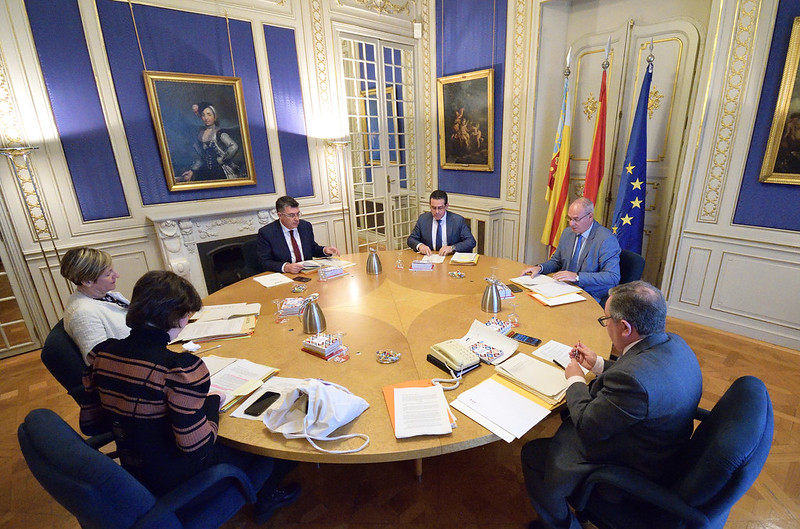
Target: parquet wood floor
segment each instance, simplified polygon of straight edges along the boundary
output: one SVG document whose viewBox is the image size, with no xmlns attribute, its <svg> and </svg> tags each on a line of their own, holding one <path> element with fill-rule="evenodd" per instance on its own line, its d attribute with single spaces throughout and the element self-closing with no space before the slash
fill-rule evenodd
<svg viewBox="0 0 800 529">
<path fill-rule="evenodd" d="M 559 418 L 550 418 L 539 425 L 523 439 L 510 444 L 501 441 L 480 448 L 425 460 L 422 482 L 414 479 L 412 462 L 366 465 L 328 465 L 300 464 L 289 478 L 302 484 L 303 494 L 297 503 L 277 512 L 272 520 L 260 527 L 293 529 L 442 528 L 460 527 L 467 528 L 520 529 L 536 517 L 524 491 L 518 453 L 526 440 L 555 433 Z M 774 444 L 768 460 L 757 482 L 735 506 L 726 527 L 737 529 L 800 529 L 800 422 L 798 408 L 800 393 L 800 352 L 787 349 L 670 318 L 667 329 L 683 336 L 698 355 L 704 376 L 703 406 L 711 407 L 735 378 L 749 373 L 762 379 L 768 385 L 775 412 Z M 78 528 L 77 522 L 41 488 L 30 473 L 20 453 L 15 430 L 29 410 L 40 407 L 51 408 L 76 427 L 79 409 L 40 363 L 37 352 L 0 361 L 3 375 L 0 379 L 0 470 L 4 493 L 0 497 L 0 528 L 57 529 Z M 247 529 L 255 527 L 246 508 L 224 526 L 228 529 Z"/>
</svg>

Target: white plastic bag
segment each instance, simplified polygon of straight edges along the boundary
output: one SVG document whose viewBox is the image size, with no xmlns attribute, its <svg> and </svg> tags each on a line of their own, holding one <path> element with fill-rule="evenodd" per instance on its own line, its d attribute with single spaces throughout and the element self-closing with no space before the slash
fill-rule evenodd
<svg viewBox="0 0 800 529">
<path fill-rule="evenodd" d="M 264 423 L 271 432 L 281 433 L 287 438 L 306 438 L 314 448 L 323 452 L 337 454 L 353 453 L 364 449 L 369 443 L 369 437 L 364 434 L 352 434 L 330 437 L 330 434 L 338 428 L 352 421 L 370 406 L 364 399 L 353 394 L 345 388 L 333 383 L 317 379 L 306 379 L 286 396 L 280 406 L 268 409 L 264 417 Z M 329 450 L 319 447 L 315 441 L 325 441 L 356 438 L 364 439 L 364 443 L 358 448 L 347 450 Z"/>
</svg>

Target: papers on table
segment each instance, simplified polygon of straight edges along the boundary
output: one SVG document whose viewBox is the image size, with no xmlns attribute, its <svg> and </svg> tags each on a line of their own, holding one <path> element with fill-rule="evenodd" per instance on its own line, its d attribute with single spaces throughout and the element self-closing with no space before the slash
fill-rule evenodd
<svg viewBox="0 0 800 529">
<path fill-rule="evenodd" d="M 469 349 L 481 358 L 484 362 L 495 365 L 501 363 L 512 355 L 518 349 L 518 342 L 511 338 L 500 333 L 477 320 L 474 320 L 467 334 L 459 340 Z"/>
<path fill-rule="evenodd" d="M 261 306 L 259 303 L 232 303 L 234 304 L 214 305 L 205 306 L 193 315 L 192 320 L 204 322 L 205 321 L 221 320 L 228 319 L 235 316 L 259 315 Z"/>
<path fill-rule="evenodd" d="M 355 263 L 331 257 L 325 257 L 323 258 L 315 258 L 312 260 L 306 260 L 301 262 L 304 272 L 317 270 L 321 268 L 333 267 L 344 268 L 356 265 Z"/>
<path fill-rule="evenodd" d="M 280 273 L 274 273 L 255 277 L 253 279 L 258 282 L 262 285 L 267 288 L 272 287 L 283 284 L 290 284 L 294 281 L 286 276 Z"/>
<path fill-rule="evenodd" d="M 534 285 L 531 289 L 533 292 L 541 295 L 548 299 L 574 293 L 581 291 L 579 287 L 564 282 L 556 281 Z"/>
<path fill-rule="evenodd" d="M 512 357 L 501 365 L 495 367 L 497 373 L 551 405 L 559 403 L 565 396 L 567 385 L 564 370 L 552 363 L 543 361 L 521 353 Z"/>
<path fill-rule="evenodd" d="M 571 359 L 570 354 L 572 347 L 553 340 L 549 341 L 532 352 L 533 355 L 548 361 L 550 361 L 564 368 L 570 363 Z M 585 375 L 589 371 L 582 366 L 581 367 Z"/>
<path fill-rule="evenodd" d="M 434 387 L 430 379 L 403 382 L 383 387 L 383 391 L 393 429 L 397 438 L 408 437 L 415 435 L 435 435 L 434 430 L 443 433 L 450 433 L 452 429 L 456 427 L 456 420 L 454 415 L 450 412 L 443 394 L 435 399 L 428 395 L 423 395 L 422 400 L 417 400 L 417 405 L 431 398 L 429 402 L 424 407 L 420 417 L 409 420 L 407 417 L 398 434 L 398 421 L 397 416 L 410 413 L 414 406 L 413 390 L 410 395 L 400 395 L 405 402 L 398 407 L 397 402 L 397 390 L 409 389 L 414 390 L 425 389 L 429 390 Z M 442 409 L 442 403 L 449 427 L 445 429 L 437 420 L 438 414 Z M 424 423 L 432 420 L 436 425 L 422 427 Z M 415 431 L 420 432 L 407 435 L 410 428 Z M 433 408 L 437 413 L 431 413 L 428 407 Z M 438 395 L 437 391 L 432 394 Z"/>
<path fill-rule="evenodd" d="M 557 282 L 552 277 L 545 275 L 539 275 L 532 277 L 529 275 L 525 275 L 515 278 L 511 278 L 510 281 L 518 285 L 531 290 L 534 286 L 550 283 Z"/>
<path fill-rule="evenodd" d="M 460 265 L 476 265 L 480 254 L 474 253 L 455 252 L 450 259 L 449 264 Z"/>
<path fill-rule="evenodd" d="M 508 442 L 521 437 L 550 413 L 549 409 L 535 402 L 521 393 L 507 386 L 493 376 L 475 387 L 463 392 L 451 403 L 452 407 L 460 411 Z"/>
<path fill-rule="evenodd" d="M 555 306 L 577 302 L 584 301 L 586 300 L 586 298 L 576 293 L 567 294 L 549 298 L 537 293 L 531 293 L 527 294 L 544 305 L 549 306 Z"/>
<path fill-rule="evenodd" d="M 191 340 L 197 343 L 228 338 L 241 337 L 249 336 L 253 333 L 256 322 L 256 315 L 248 315 L 250 316 L 238 317 L 224 320 L 200 321 L 189 323 L 171 343 Z"/>
<path fill-rule="evenodd" d="M 547 306 L 555 306 L 575 302 L 584 301 L 586 298 L 578 294 L 582 289 L 574 285 L 564 282 L 554 280 L 553 278 L 545 275 L 539 275 L 532 277 L 528 275 L 510 279 L 510 281 L 532 291 L 529 295 L 541 303 Z"/>
<path fill-rule="evenodd" d="M 450 418 L 448 412 L 448 405 L 441 386 L 435 385 L 427 387 L 394 388 L 395 430 L 395 438 L 405 438 L 420 435 L 438 435 L 451 433 L 452 429 Z"/>
<path fill-rule="evenodd" d="M 445 258 L 444 256 L 436 254 L 433 254 L 429 255 L 423 256 L 421 260 L 425 262 L 430 262 L 434 264 L 440 264 L 444 262 Z"/>
<path fill-rule="evenodd" d="M 251 393 L 262 385 L 263 381 L 277 373 L 279 369 L 255 363 L 244 359 L 234 359 L 218 357 L 211 355 L 201 358 L 208 368 L 211 375 L 210 393 L 218 393 L 224 396 L 219 403 L 221 407 L 236 398 L 240 398 Z"/>
</svg>

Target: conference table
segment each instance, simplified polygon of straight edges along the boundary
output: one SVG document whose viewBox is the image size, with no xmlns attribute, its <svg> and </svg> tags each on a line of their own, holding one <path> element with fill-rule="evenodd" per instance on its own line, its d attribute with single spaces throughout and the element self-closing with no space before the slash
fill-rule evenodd
<svg viewBox="0 0 800 529">
<path fill-rule="evenodd" d="M 222 345 L 211 354 L 246 359 L 281 369 L 278 377 L 318 378 L 341 385 L 370 403 L 366 412 L 334 434 L 360 433 L 369 435 L 370 443 L 363 451 L 347 454 L 330 454 L 317 451 L 304 439 L 285 439 L 282 435 L 269 432 L 261 421 L 232 418 L 230 412 L 220 415 L 219 441 L 242 450 L 288 460 L 325 463 L 363 463 L 417 460 L 417 473 L 421 473 L 421 459 L 472 448 L 498 440 L 496 435 L 454 409 L 458 424 L 451 434 L 395 439 L 382 387 L 412 380 L 450 377 L 426 360 L 432 344 L 466 335 L 474 319 L 484 323 L 494 315 L 481 310 L 481 301 L 487 282 L 483 279 L 494 273 L 503 282 L 520 275 L 524 265 L 514 261 L 482 255 L 475 266 L 448 265 L 450 257 L 430 271 L 411 271 L 410 264 L 421 256 L 410 250 L 377 252 L 382 264 L 382 274 L 366 274 L 367 253 L 342 255 L 342 259 L 356 264 L 344 269 L 348 274 L 322 282 L 315 273 L 308 275 L 307 290 L 299 294 L 290 292 L 297 282 L 266 288 L 249 277 L 209 295 L 204 301 L 206 305 L 246 302 L 262 304 L 254 334 L 249 338 L 218 341 Z M 597 302 L 585 293 L 586 301 L 552 307 L 544 306 L 524 292 L 515 294 L 514 300 L 504 300 L 497 317 L 506 320 L 515 302 L 520 324 L 516 331 L 542 339 L 542 343 L 552 340 L 571 345 L 579 340 L 606 357 L 611 348 L 610 339 L 596 319 L 604 314 Z M 327 361 L 302 351 L 303 327 L 299 316 L 289 316 L 286 323 L 276 323 L 274 300 L 311 295 L 319 293 L 318 305 L 324 313 L 329 333 L 341 332 L 350 358 L 344 362 Z M 449 403 L 461 392 L 475 386 L 495 373 L 493 366 L 485 364 L 465 375 L 459 388 L 444 393 Z M 358 438 L 324 443 L 325 448 L 339 450 L 357 448 L 362 441 Z M 400 361 L 390 364 L 377 363 L 376 351 L 391 350 L 401 353 Z M 518 350 L 529 355 L 535 348 L 520 342 Z M 462 271 L 464 278 L 452 277 L 449 272 Z M 397 259 L 403 260 L 403 269 L 396 268 Z"/>
</svg>

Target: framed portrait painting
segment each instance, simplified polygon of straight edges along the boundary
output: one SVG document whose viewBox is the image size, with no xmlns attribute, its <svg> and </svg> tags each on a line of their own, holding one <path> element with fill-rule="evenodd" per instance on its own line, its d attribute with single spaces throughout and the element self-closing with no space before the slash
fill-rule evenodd
<svg viewBox="0 0 800 529">
<path fill-rule="evenodd" d="M 493 171 L 494 151 L 493 128 L 494 107 L 493 100 L 493 68 L 478 71 L 437 78 L 439 123 L 440 163 L 441 168 L 448 169 L 479 171 Z"/>
<path fill-rule="evenodd" d="M 793 24 L 789 46 L 786 57 L 776 105 L 759 180 L 766 183 L 776 183 L 800 185 L 800 76 L 798 72 L 800 57 L 800 17 L 795 17 Z"/>
<path fill-rule="evenodd" d="M 256 184 L 256 179 L 241 80 L 241 78 L 151 71 L 144 71 L 144 80 L 151 114 L 168 187 L 172 191 L 224 187 Z"/>
</svg>

